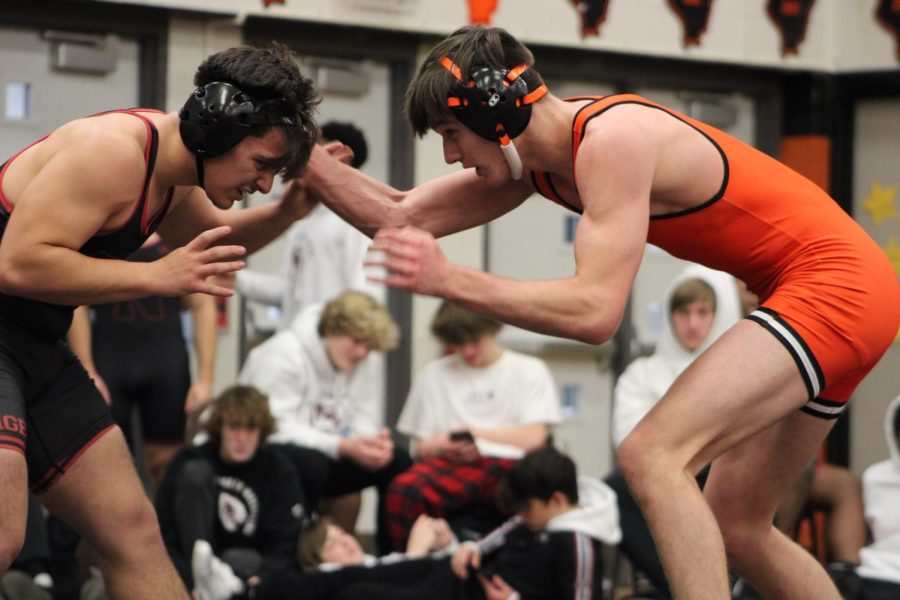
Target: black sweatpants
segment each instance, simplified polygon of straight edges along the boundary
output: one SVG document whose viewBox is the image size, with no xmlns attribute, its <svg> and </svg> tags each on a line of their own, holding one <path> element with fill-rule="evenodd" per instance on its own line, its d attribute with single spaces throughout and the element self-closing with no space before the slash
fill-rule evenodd
<svg viewBox="0 0 900 600">
<path fill-rule="evenodd" d="M 384 467 L 376 471 L 369 470 L 346 458 L 334 459 L 317 450 L 292 444 L 269 444 L 290 458 L 301 481 L 306 497 L 308 507 L 312 510 L 317 510 L 320 499 L 336 497 L 359 491 L 372 486 L 376 487 L 378 494 L 376 543 L 379 554 L 390 553 L 391 544 L 387 529 L 385 515 L 385 496 L 387 488 L 396 476 L 410 468 L 412 461 L 410 455 L 405 449 L 395 446 L 392 460 Z"/>
</svg>

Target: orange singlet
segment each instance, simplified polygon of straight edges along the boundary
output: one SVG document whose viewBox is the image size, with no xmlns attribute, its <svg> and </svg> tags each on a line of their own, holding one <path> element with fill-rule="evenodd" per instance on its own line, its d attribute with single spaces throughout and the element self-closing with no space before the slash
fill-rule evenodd
<svg viewBox="0 0 900 600">
<path fill-rule="evenodd" d="M 575 98 L 571 100 L 591 100 L 576 115 L 573 127 L 573 164 L 588 120 L 601 117 L 607 109 L 620 104 L 638 104 L 665 112 L 698 130 L 718 149 L 724 164 L 724 179 L 717 195 L 688 210 L 650 217 L 648 241 L 675 256 L 734 274 L 761 298 L 762 306 L 748 317 L 773 333 L 792 355 L 807 386 L 810 399 L 803 410 L 820 417 L 837 418 L 854 389 L 892 343 L 900 325 L 900 285 L 890 262 L 869 235 L 817 185 L 760 151 L 712 127 L 634 95 L 618 95 L 600 98 Z M 541 194 L 570 209 L 577 210 L 559 196 L 548 173 L 532 173 L 533 184 Z"/>
</svg>

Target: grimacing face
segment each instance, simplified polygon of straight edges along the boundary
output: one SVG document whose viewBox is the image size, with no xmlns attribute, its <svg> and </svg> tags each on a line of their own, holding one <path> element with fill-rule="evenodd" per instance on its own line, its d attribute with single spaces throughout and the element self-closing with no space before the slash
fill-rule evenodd
<svg viewBox="0 0 900 600">
<path fill-rule="evenodd" d="M 248 136 L 224 154 L 204 160 L 204 177 L 205 191 L 215 206 L 222 209 L 228 209 L 236 202 L 255 192 L 268 193 L 272 188 L 277 172 L 270 168 L 266 168 L 263 161 L 280 158 L 289 152 L 290 148 L 287 137 L 281 128 L 274 127 L 269 129 L 263 137 Z"/>
</svg>

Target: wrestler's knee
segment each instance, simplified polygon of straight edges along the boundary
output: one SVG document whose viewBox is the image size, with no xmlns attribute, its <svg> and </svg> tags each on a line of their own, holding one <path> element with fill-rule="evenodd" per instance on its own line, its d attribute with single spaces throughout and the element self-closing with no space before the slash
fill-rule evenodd
<svg viewBox="0 0 900 600">
<path fill-rule="evenodd" d="M 205 488 L 214 482 L 215 473 L 212 465 L 208 461 L 200 459 L 194 459 L 185 462 L 181 469 L 177 478 L 176 487 L 179 489 L 189 489 L 193 490 Z"/>
<path fill-rule="evenodd" d="M 21 551 L 24 542 L 25 528 L 25 522 L 23 517 L 21 524 L 15 523 L 4 523 L 0 535 L 0 574 L 5 573 Z"/>
<path fill-rule="evenodd" d="M 766 521 L 736 512 L 716 513 L 714 509 L 722 537 L 728 562 L 737 571 L 744 572 L 747 565 L 752 564 L 754 560 L 761 558 L 764 551 L 763 547 L 774 530 L 771 520 Z"/>
<path fill-rule="evenodd" d="M 0 573 L 5 572 L 13 561 L 18 555 L 24 543 L 28 507 L 27 496 L 27 479 L 25 462 L 22 456 L 14 452 L 0 451 Z"/>
<path fill-rule="evenodd" d="M 758 564 L 765 564 L 767 557 L 767 542 L 772 531 L 761 532 L 758 528 L 747 527 L 743 528 L 731 528 L 727 534 L 723 532 L 723 538 L 727 562 L 736 573 L 744 574 L 758 571 Z"/>
<path fill-rule="evenodd" d="M 669 456 L 653 443 L 652 435 L 638 428 L 624 439 L 617 449 L 617 461 L 635 498 L 641 503 L 656 494 L 665 490 L 664 480 L 678 471 L 679 467 Z"/>
<path fill-rule="evenodd" d="M 147 497 L 142 496 L 118 504 L 102 527 L 102 531 L 94 532 L 92 541 L 95 548 L 104 559 L 112 561 L 126 559 L 135 554 L 140 556 L 163 548 L 158 522 L 154 508 Z"/>
</svg>

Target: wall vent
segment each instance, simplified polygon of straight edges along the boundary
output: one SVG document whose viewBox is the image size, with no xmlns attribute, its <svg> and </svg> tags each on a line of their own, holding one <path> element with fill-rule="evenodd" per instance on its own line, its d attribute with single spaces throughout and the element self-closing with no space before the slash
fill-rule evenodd
<svg viewBox="0 0 900 600">
<path fill-rule="evenodd" d="M 348 8 L 359 11 L 384 13 L 391 14 L 412 14 L 418 7 L 420 0 L 343 0 L 343 4 Z"/>
</svg>

